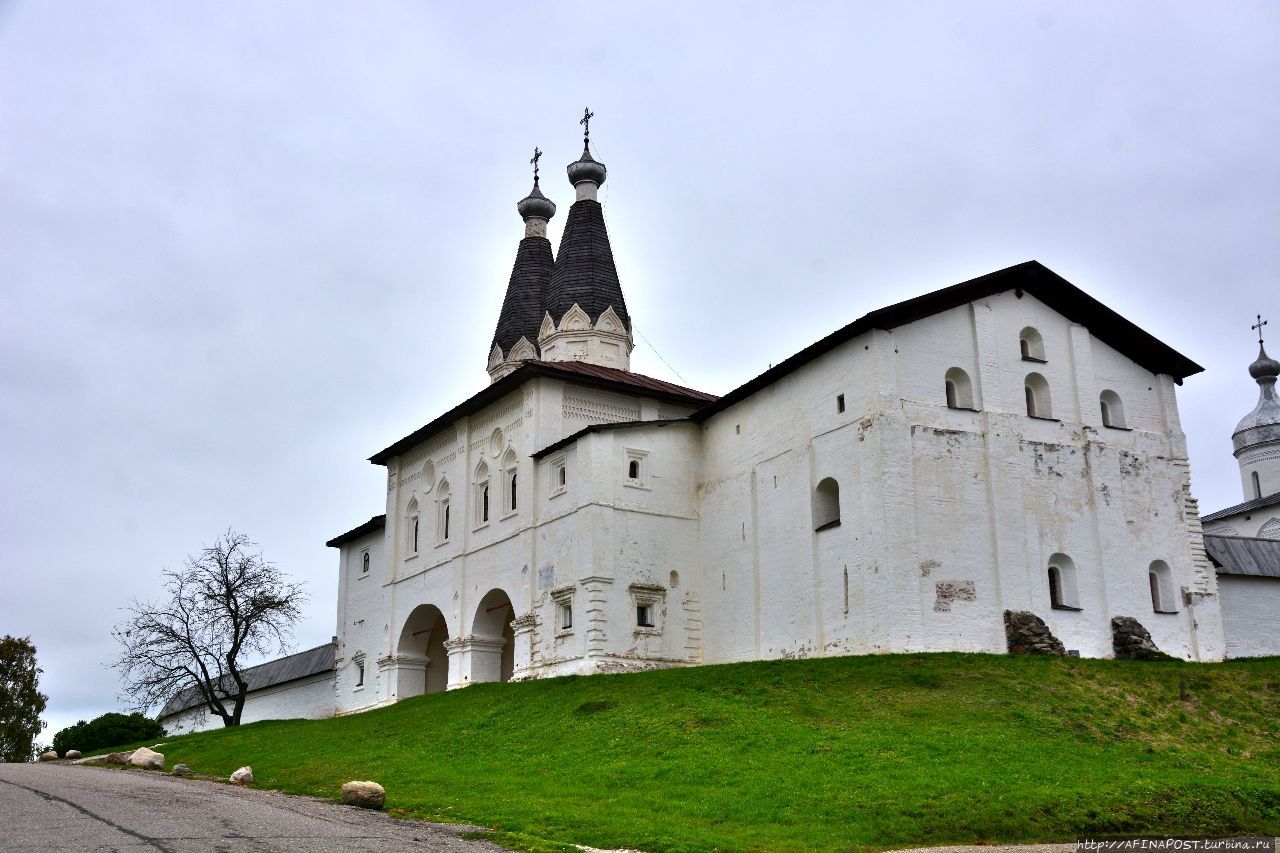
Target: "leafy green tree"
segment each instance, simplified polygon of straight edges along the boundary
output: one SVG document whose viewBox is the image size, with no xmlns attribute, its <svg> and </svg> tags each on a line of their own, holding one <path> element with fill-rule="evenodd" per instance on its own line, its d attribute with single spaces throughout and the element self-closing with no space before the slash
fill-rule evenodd
<svg viewBox="0 0 1280 853">
<path fill-rule="evenodd" d="M 72 748 L 87 753 L 93 750 L 147 740 L 154 740 L 165 736 L 165 730 L 157 721 L 149 718 L 137 711 L 128 715 L 110 711 L 88 722 L 82 720 L 60 731 L 54 736 L 52 748 L 62 757 Z"/>
<path fill-rule="evenodd" d="M 40 717 L 46 707 L 48 697 L 38 691 L 38 678 L 42 670 L 36 666 L 36 648 L 29 638 L 16 638 L 6 635 L 0 641 L 0 762 L 23 762 L 31 759 L 34 738 L 45 726 Z"/>
</svg>

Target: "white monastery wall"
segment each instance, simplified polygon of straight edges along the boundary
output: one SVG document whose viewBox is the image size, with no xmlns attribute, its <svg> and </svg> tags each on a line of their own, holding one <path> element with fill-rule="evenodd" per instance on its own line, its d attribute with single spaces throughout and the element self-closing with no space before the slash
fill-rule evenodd
<svg viewBox="0 0 1280 853">
<path fill-rule="evenodd" d="M 705 430 L 702 532 L 706 579 L 707 660 L 833 653 L 959 649 L 1003 651 L 1003 609 L 1036 611 L 1069 647 L 1089 656 L 1111 655 L 1110 617 L 1129 614 L 1145 624 L 1160 647 L 1178 656 L 1216 658 L 1223 653 L 1215 580 L 1198 544 L 1198 519 L 1186 488 L 1188 472 L 1171 381 L 1143 370 L 1030 296 L 1004 293 L 887 331 L 878 331 L 849 342 L 709 420 Z M 827 475 L 840 482 L 841 526 L 816 532 L 810 503 L 818 484 Z M 1047 567 L 1054 554 L 1068 555 L 1075 568 L 1073 609 L 1051 608 Z M 1147 572 L 1157 559 L 1169 566 L 1178 613 L 1154 613 Z M 944 376 L 958 366 L 969 375 L 979 413 L 946 408 Z M 1054 419 L 1028 418 L 1023 381 L 1032 370 L 1047 379 Z M 1103 427 L 1098 395 L 1113 390 L 1124 404 L 1127 428 Z M 1030 325 L 1042 336 L 1045 361 L 1023 361 L 1018 334 Z M 1184 587 L 1198 598 L 1199 615 L 1182 605 Z M 836 394 L 845 396 L 845 413 L 837 412 Z"/>
<path fill-rule="evenodd" d="M 1276 614 L 1280 612 L 1280 579 L 1264 577 L 1224 575 L 1219 577 L 1223 611 L 1230 615 L 1225 624 L 1227 656 L 1231 658 L 1280 655 L 1280 635 L 1276 630 Z"/>
<path fill-rule="evenodd" d="M 334 672 L 328 672 L 252 692 L 247 695 L 241 718 L 242 724 L 274 719 L 320 719 L 333 716 L 335 712 Z M 211 714 L 204 705 L 159 719 L 170 736 L 222 728 L 223 724 L 221 717 Z"/>
<path fill-rule="evenodd" d="M 1205 524 L 1205 532 L 1220 535 L 1274 539 L 1280 539 L 1280 503 L 1222 517 Z"/>
</svg>

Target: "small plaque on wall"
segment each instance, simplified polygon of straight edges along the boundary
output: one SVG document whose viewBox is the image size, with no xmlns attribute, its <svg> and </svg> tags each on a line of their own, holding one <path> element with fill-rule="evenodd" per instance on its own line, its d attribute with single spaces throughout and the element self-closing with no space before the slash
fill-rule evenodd
<svg viewBox="0 0 1280 853">
<path fill-rule="evenodd" d="M 541 590 L 551 588 L 554 584 L 554 575 L 555 577 L 554 567 L 546 567 L 538 570 L 538 589 Z"/>
</svg>

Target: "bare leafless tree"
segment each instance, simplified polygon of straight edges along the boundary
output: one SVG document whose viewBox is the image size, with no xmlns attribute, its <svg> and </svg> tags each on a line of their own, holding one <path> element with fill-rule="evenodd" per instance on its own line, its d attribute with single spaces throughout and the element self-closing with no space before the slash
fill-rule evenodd
<svg viewBox="0 0 1280 853">
<path fill-rule="evenodd" d="M 300 584 L 290 582 L 274 564 L 266 561 L 250 538 L 229 529 L 211 546 L 203 548 L 198 556 L 188 557 L 182 569 L 163 571 L 167 600 L 160 603 L 132 601 L 128 619 L 112 631 L 122 650 L 114 665 L 121 673 L 126 705 L 144 711 L 169 701 L 186 689 L 197 692 L 210 712 L 221 717 L 225 726 L 239 725 L 248 687 L 241 662 L 248 657 L 284 652 L 293 625 L 299 620 L 306 597 Z"/>
</svg>

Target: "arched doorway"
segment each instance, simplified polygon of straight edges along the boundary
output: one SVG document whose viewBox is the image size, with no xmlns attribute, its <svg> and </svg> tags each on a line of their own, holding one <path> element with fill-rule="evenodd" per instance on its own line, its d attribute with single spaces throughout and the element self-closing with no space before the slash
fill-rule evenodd
<svg viewBox="0 0 1280 853">
<path fill-rule="evenodd" d="M 445 618 L 437 606 L 425 604 L 414 609 L 402 629 L 396 652 L 396 698 L 401 699 L 411 696 L 445 691 L 448 680 L 448 656 L 444 643 L 449 637 Z"/>
<path fill-rule="evenodd" d="M 507 681 L 511 678 L 514 668 L 514 633 L 513 629 L 514 609 L 508 595 L 502 589 L 493 589 L 483 597 L 478 606 L 472 626 L 471 682 Z"/>
</svg>

